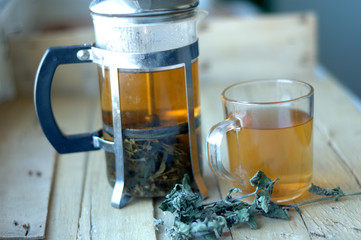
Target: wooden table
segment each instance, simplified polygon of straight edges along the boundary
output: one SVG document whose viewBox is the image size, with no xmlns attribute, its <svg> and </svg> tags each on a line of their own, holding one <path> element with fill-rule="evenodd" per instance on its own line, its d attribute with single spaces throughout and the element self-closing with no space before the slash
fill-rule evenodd
<svg viewBox="0 0 361 240">
<path fill-rule="evenodd" d="M 106 179 L 106 171 L 103 151 L 58 155 L 47 142 L 37 122 L 31 98 L 20 98 L 0 105 L 0 238 L 21 238 L 72 239 L 165 239 L 164 234 L 155 232 L 152 218 L 164 218 L 169 222 L 171 217 L 162 213 L 157 207 L 162 199 L 135 199 L 121 210 L 111 208 L 110 201 L 112 190 Z M 315 87 L 314 144 L 314 183 L 319 186 L 331 188 L 339 186 L 346 192 L 361 191 L 361 114 L 351 102 L 347 93 L 333 77 L 326 73 L 319 72 L 307 80 Z M 290 212 L 290 220 L 271 220 L 259 217 L 259 230 L 250 230 L 246 224 L 233 228 L 226 239 L 361 239 L 361 196 L 343 198 L 337 202 L 331 201 L 302 207 L 302 216 L 294 212 Z M 58 96 L 53 99 L 55 114 L 61 128 L 67 133 L 85 132 L 98 129 L 100 125 L 100 110 L 97 97 L 70 97 Z M 202 129 L 204 137 L 212 125 L 222 120 L 222 109 L 220 93 L 231 82 L 225 81 L 208 81 L 201 78 Z M 208 201 L 216 200 L 224 197 L 230 186 L 214 176 L 205 161 L 204 178 L 209 191 Z M 299 201 L 311 198 L 310 194 L 305 194 Z M 235 78 L 231 71 L 223 77 Z"/>
</svg>

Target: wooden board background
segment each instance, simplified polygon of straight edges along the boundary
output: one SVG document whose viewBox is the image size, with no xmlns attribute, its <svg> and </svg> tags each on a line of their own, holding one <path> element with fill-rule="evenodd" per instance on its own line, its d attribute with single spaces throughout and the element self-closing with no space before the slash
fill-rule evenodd
<svg viewBox="0 0 361 240">
<path fill-rule="evenodd" d="M 48 213 L 48 204 L 50 196 L 51 186 L 55 160 L 55 150 L 52 148 L 42 132 L 36 117 L 32 101 L 28 99 L 20 99 L 14 102 L 0 106 L 0 214 L 0 238 L 7 239 L 11 237 L 19 237 L 39 239 L 43 237 L 46 229 L 46 221 Z"/>
<path fill-rule="evenodd" d="M 111 187 L 107 182 L 103 151 L 84 153 L 57 155 L 42 134 L 32 107 L 32 99 L 28 98 L 0 105 L 0 237 L 5 238 L 90 239 L 166 239 L 165 234 L 155 232 L 153 226 L 153 217 L 164 217 L 168 222 L 173 219 L 169 214 L 165 215 L 157 209 L 161 199 L 135 199 L 125 209 L 117 210 L 110 206 Z M 316 40 L 316 19 L 313 13 L 273 16 L 250 19 L 238 19 L 206 20 L 200 33 L 200 54 L 201 92 L 203 136 L 205 137 L 211 126 L 223 119 L 220 92 L 231 83 L 245 80 L 267 77 L 295 78 L 310 82 L 315 88 L 315 183 L 325 187 L 342 187 L 346 191 L 360 191 L 360 170 L 361 114 L 350 102 L 347 95 L 331 75 L 314 75 L 314 69 L 317 61 Z M 361 237 L 360 198 L 356 197 L 325 204 L 317 204 L 303 208 L 303 213 L 300 217 L 293 211 L 290 221 L 259 219 L 260 229 L 256 231 L 250 230 L 245 226 L 234 228 L 224 239 L 357 239 Z M 96 130 L 101 127 L 99 102 L 97 98 L 89 97 L 72 97 L 60 95 L 54 97 L 55 114 L 62 130 L 69 134 Z M 210 188 L 208 202 L 224 197 L 229 185 L 217 179 L 211 172 L 205 157 L 204 170 L 206 184 Z M 65 81 L 62 85 L 62 89 L 72 88 L 76 90 L 79 85 L 73 86 Z M 30 228 L 26 237 L 23 224 L 29 224 Z"/>
</svg>

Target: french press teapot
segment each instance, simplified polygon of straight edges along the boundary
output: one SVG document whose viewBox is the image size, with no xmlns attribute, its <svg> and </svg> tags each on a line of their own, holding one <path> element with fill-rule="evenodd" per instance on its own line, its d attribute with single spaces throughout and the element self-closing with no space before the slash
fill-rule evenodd
<svg viewBox="0 0 361 240">
<path fill-rule="evenodd" d="M 42 128 L 49 141 L 59 153 L 70 153 L 102 149 L 105 150 L 108 180 L 114 187 L 111 202 L 114 207 L 121 208 L 133 197 L 154 197 L 163 196 L 170 192 L 174 185 L 181 182 L 185 173 L 191 176 L 203 196 L 208 193 L 201 176 L 200 108 L 199 97 L 197 20 L 206 13 L 196 8 L 199 0 L 95 0 L 89 5 L 94 25 L 95 43 L 91 45 L 52 47 L 48 49 L 44 55 L 37 72 L 34 94 L 37 115 Z M 55 121 L 50 100 L 52 79 L 58 64 L 94 62 L 97 66 L 98 72 L 103 128 L 98 132 L 75 135 L 64 135 Z"/>
</svg>

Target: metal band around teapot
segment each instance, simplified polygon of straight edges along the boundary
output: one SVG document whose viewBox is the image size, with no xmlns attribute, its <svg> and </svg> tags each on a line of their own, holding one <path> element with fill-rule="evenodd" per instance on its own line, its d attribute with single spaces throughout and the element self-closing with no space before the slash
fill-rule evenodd
<svg viewBox="0 0 361 240">
<path fill-rule="evenodd" d="M 185 75 L 188 118 L 188 131 L 191 161 L 193 174 L 196 183 L 203 197 L 207 194 L 207 189 L 202 178 L 199 164 L 197 144 L 197 140 L 195 132 L 197 125 L 194 115 L 194 109 L 192 69 L 192 62 L 197 59 L 199 54 L 198 49 L 198 40 L 192 44 L 180 48 L 157 52 L 149 53 L 126 53 L 114 52 L 94 47 L 89 50 L 83 50 L 78 52 L 78 59 L 88 59 L 100 65 L 107 66 L 110 72 L 110 84 L 112 103 L 114 143 L 95 136 L 93 138 L 94 146 L 99 147 L 107 151 L 114 153 L 115 157 L 116 178 L 111 201 L 112 206 L 119 208 L 125 206 L 130 199 L 130 193 L 123 193 L 125 181 L 124 180 L 124 164 L 123 141 L 123 133 L 121 119 L 118 83 L 118 70 L 126 72 L 143 72 L 158 71 L 184 67 L 185 71 Z"/>
<path fill-rule="evenodd" d="M 197 59 L 199 54 L 198 47 L 198 40 L 190 45 L 175 49 L 149 53 L 125 53 L 107 50 L 98 48 L 94 46 L 89 50 L 83 50 L 79 51 L 78 56 L 80 58 L 86 58 L 92 60 L 92 62 L 111 68 L 114 67 L 121 69 L 125 71 L 138 72 L 142 72 L 171 69 L 181 65 L 185 65 L 185 59 L 190 57 L 190 61 Z M 186 55 L 190 54 L 190 56 Z"/>
</svg>

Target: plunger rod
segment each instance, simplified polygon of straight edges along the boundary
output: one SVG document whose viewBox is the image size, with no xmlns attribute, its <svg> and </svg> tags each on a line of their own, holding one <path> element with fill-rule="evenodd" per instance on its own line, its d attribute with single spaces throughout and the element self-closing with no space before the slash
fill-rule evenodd
<svg viewBox="0 0 361 240">
<path fill-rule="evenodd" d="M 154 86 L 154 82 L 153 73 L 149 72 L 151 73 L 146 73 L 147 100 L 147 114 L 146 119 L 149 123 L 151 126 L 155 126 L 157 123 L 158 122 L 156 118 L 155 111 L 155 105 Z"/>
</svg>

